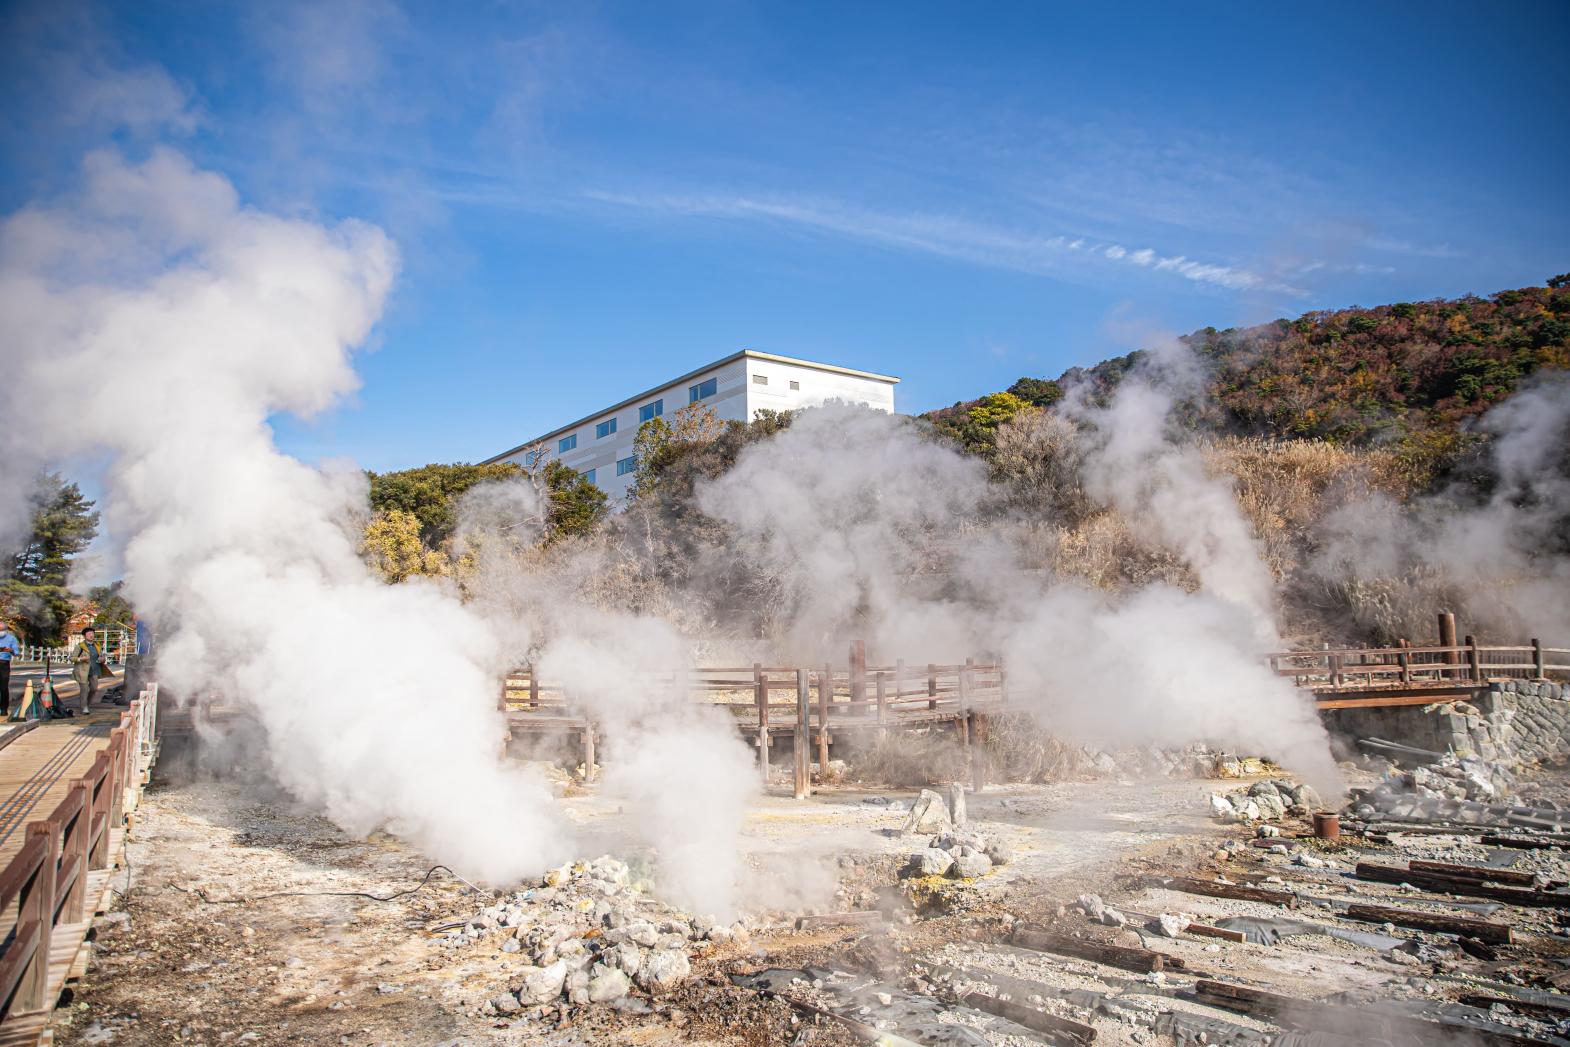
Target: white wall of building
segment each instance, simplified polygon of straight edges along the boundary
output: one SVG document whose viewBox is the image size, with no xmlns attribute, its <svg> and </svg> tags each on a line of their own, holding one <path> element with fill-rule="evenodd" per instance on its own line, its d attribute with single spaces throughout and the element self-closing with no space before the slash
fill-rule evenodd
<svg viewBox="0 0 1570 1047">
<path fill-rule="evenodd" d="M 749 421 L 759 409 L 788 410 L 818 405 L 830 400 L 860 403 L 889 412 L 894 410 L 893 389 L 896 378 L 848 372 L 825 365 L 749 352 L 683 378 L 570 426 L 547 434 L 541 441 L 548 455 L 581 472 L 592 473 L 592 480 L 609 495 L 613 504 L 620 503 L 634 477 L 629 465 L 619 474 L 617 465 L 632 460 L 634 441 L 640 424 L 640 409 L 658 403 L 666 419 L 691 402 L 693 388 L 713 379 L 715 390 L 700 401 L 722 420 Z M 489 461 L 522 461 L 533 441 Z M 614 418 L 616 431 L 599 437 L 598 427 Z M 561 450 L 561 441 L 573 437 L 573 446 Z"/>
</svg>

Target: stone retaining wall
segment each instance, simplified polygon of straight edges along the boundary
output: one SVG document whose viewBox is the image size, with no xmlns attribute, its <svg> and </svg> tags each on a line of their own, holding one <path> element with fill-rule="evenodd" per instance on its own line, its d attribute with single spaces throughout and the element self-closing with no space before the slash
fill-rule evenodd
<svg viewBox="0 0 1570 1047">
<path fill-rule="evenodd" d="M 1459 756 L 1475 756 L 1491 761 L 1530 763 L 1570 756 L 1570 686 L 1549 681 L 1522 681 L 1495 683 L 1475 693 L 1472 700 L 1380 709 L 1342 710 L 1328 715 L 1326 721 L 1332 732 L 1350 739 L 1377 738 L 1442 753 L 1450 750 Z"/>
</svg>

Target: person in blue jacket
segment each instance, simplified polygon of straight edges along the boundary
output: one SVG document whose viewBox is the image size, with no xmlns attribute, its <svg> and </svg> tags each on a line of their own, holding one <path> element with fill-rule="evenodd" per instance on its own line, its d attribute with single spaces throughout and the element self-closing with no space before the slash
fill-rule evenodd
<svg viewBox="0 0 1570 1047">
<path fill-rule="evenodd" d="M 12 658 L 20 656 L 22 650 L 18 639 L 6 622 L 0 622 L 0 718 L 8 717 L 10 702 L 10 675 Z"/>
</svg>

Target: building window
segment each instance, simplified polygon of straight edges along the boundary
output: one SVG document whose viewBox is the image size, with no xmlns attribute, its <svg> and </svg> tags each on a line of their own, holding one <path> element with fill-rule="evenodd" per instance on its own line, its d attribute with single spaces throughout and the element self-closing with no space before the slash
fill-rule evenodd
<svg viewBox="0 0 1570 1047">
<path fill-rule="evenodd" d="M 619 476 L 634 472 L 636 468 L 636 456 L 630 456 L 626 458 L 618 460 L 616 464 L 617 474 Z"/>
<path fill-rule="evenodd" d="M 701 400 L 714 395 L 717 390 L 717 378 L 711 378 L 689 388 L 689 403 L 695 403 Z"/>
<path fill-rule="evenodd" d="M 558 445 L 558 453 L 564 453 L 573 449 L 576 447 L 577 439 L 576 434 L 572 434 L 559 440 Z"/>
<path fill-rule="evenodd" d="M 663 399 L 659 399 L 649 404 L 643 405 L 639 411 L 639 419 L 640 423 L 646 422 L 663 415 Z"/>
<path fill-rule="evenodd" d="M 596 439 L 602 439 L 617 432 L 617 419 L 614 417 L 604 422 L 598 423 L 596 427 Z"/>
<path fill-rule="evenodd" d="M 591 468 L 583 474 L 585 479 L 591 484 L 595 484 L 596 474 L 596 469 Z"/>
<path fill-rule="evenodd" d="M 764 375 L 756 375 L 756 374 L 751 377 L 752 384 L 764 386 L 768 385 L 768 377 Z"/>
<path fill-rule="evenodd" d="M 789 382 L 789 389 L 792 391 L 800 391 L 800 385 L 799 381 L 793 381 L 795 380 Z"/>
</svg>

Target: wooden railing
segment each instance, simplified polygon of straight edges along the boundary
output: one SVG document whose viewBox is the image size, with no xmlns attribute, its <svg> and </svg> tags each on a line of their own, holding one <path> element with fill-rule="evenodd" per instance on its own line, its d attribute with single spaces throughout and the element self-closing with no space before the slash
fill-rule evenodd
<svg viewBox="0 0 1570 1047">
<path fill-rule="evenodd" d="M 758 749 L 760 770 L 767 781 L 771 748 L 776 737 L 790 734 L 794 744 L 796 793 L 805 796 L 808 760 L 814 743 L 820 768 L 826 768 L 834 732 L 849 730 L 881 731 L 920 724 L 952 723 L 966 748 L 985 731 L 987 715 L 1001 711 L 1006 701 L 1006 676 L 1002 665 L 968 659 L 959 664 L 868 665 L 861 645 L 854 647 L 848 666 L 791 666 L 701 667 L 679 672 L 638 673 L 637 686 L 700 701 L 725 709 Z M 509 715 L 509 730 L 560 731 L 579 735 L 586 773 L 594 774 L 599 725 L 560 683 L 540 678 L 528 666 L 506 674 L 498 702 Z M 776 700 L 781 691 L 790 699 Z"/>
<path fill-rule="evenodd" d="M 125 712 L 86 774 L 71 783 L 67 795 L 47 818 L 28 823 L 23 846 L 0 874 L 0 913 L 15 914 L 10 928 L 0 922 L 0 1025 L 19 1018 L 46 1015 L 52 1010 L 59 987 L 50 984 L 51 944 L 57 933 L 84 934 L 93 914 L 89 909 L 88 884 L 90 873 L 111 866 L 111 833 L 122 826 L 129 811 L 134 810 L 156 752 L 157 684 L 152 684 Z"/>
<path fill-rule="evenodd" d="M 1570 672 L 1570 648 L 1546 647 L 1537 638 L 1522 646 L 1481 645 L 1470 635 L 1460 643 L 1453 645 L 1414 646 L 1404 643 L 1391 648 L 1351 649 L 1277 653 L 1269 656 L 1269 665 L 1277 675 L 1290 678 L 1296 686 L 1320 692 L 1444 688 L 1467 689 L 1481 687 L 1494 680 L 1517 679 L 1549 679 Z"/>
</svg>

